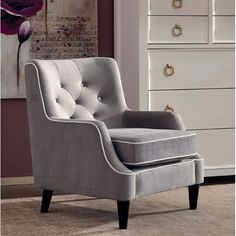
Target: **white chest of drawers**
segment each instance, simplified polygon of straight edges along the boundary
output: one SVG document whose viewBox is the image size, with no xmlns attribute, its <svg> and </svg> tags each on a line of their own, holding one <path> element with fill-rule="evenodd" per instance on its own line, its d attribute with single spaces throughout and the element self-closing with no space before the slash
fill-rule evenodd
<svg viewBox="0 0 236 236">
<path fill-rule="evenodd" d="M 138 70 L 139 84 L 139 99 L 140 109 L 151 110 L 163 110 L 170 108 L 181 114 L 188 130 L 194 130 L 198 135 L 198 149 L 205 161 L 205 176 L 217 176 L 234 174 L 234 77 L 234 0 L 138 0 L 116 0 L 116 53 L 118 62 L 122 65 L 127 64 L 132 61 L 133 70 Z M 121 71 L 122 76 L 128 75 L 133 76 L 127 71 L 131 68 L 122 66 Z M 122 49 L 122 45 L 130 45 L 124 49 Z"/>
</svg>

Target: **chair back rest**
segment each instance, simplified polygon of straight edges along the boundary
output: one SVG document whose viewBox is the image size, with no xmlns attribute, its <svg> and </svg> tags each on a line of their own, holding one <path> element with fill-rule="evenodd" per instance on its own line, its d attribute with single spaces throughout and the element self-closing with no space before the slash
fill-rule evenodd
<svg viewBox="0 0 236 236">
<path fill-rule="evenodd" d="M 90 120 L 93 119 L 104 121 L 109 128 L 122 126 L 122 113 L 127 108 L 121 83 L 120 75 L 117 63 L 112 58 L 102 58 L 97 57 L 93 58 L 87 58 L 60 60 L 33 60 L 28 65 L 33 64 L 37 69 L 37 77 L 26 72 L 26 77 L 33 77 L 31 78 L 26 78 L 26 84 L 29 82 L 35 84 L 40 90 L 42 97 L 42 103 L 43 103 L 48 117 L 68 119 Z M 36 81 L 29 81 L 33 79 Z"/>
</svg>

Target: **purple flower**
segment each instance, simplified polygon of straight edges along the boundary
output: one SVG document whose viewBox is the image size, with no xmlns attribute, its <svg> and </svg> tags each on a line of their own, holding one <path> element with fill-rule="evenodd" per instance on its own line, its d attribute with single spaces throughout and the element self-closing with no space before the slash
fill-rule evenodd
<svg viewBox="0 0 236 236">
<path fill-rule="evenodd" d="M 1 0 L 1 33 L 8 34 L 6 35 L 16 34 L 18 31 L 21 24 L 21 23 L 25 21 L 27 17 L 30 17 L 34 15 L 39 11 L 42 9 L 43 4 L 43 0 Z"/>
<path fill-rule="evenodd" d="M 27 41 L 30 36 L 32 32 L 31 25 L 29 21 L 26 21 L 22 23 L 19 29 L 18 34 L 18 39 L 20 43 L 25 43 L 23 42 Z"/>
<path fill-rule="evenodd" d="M 20 74 L 20 63 L 19 65 L 20 57 L 20 51 L 22 43 L 23 43 L 28 40 L 32 32 L 31 25 L 29 21 L 24 21 L 21 25 L 18 32 L 18 38 L 19 42 L 17 54 L 17 86 L 19 86 Z"/>
<path fill-rule="evenodd" d="M 9 14 L 1 9 L 1 33 L 3 33 L 9 35 L 15 34 L 17 33 L 20 26 L 23 21 L 25 21 L 25 18 L 22 17 Z"/>
</svg>

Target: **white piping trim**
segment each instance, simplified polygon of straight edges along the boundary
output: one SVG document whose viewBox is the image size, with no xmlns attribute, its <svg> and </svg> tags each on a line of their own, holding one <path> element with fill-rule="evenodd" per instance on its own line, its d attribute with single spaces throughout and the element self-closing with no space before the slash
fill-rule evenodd
<svg viewBox="0 0 236 236">
<path fill-rule="evenodd" d="M 34 63 L 30 62 L 25 64 L 26 65 L 33 65 L 35 67 L 37 76 L 39 89 L 42 103 L 43 109 L 44 112 L 47 119 L 51 121 L 61 123 L 65 122 L 70 123 L 83 123 L 92 125 L 97 129 L 99 136 L 102 149 L 104 156 L 104 158 L 107 163 L 113 171 L 119 174 L 126 175 L 134 176 L 137 174 L 133 173 L 129 173 L 121 172 L 117 170 L 112 166 L 108 160 L 103 143 L 102 139 L 102 135 L 97 125 L 91 122 L 85 121 L 80 121 L 76 120 L 76 122 L 72 120 L 63 120 L 63 122 L 58 120 L 52 119 L 47 115 L 43 100 L 43 99 L 40 82 L 39 77 L 39 72 L 37 67 Z M 126 168 L 128 169 L 127 166 Z"/>
<path fill-rule="evenodd" d="M 135 173 L 140 174 L 138 173 L 152 170 L 163 168 L 167 168 L 170 167 L 177 166 L 190 163 L 195 161 L 195 159 L 192 160 L 184 162 L 182 162 L 174 164 L 160 166 L 152 168 L 148 168 L 143 170 L 136 171 Z"/>
<path fill-rule="evenodd" d="M 178 159 L 184 157 L 191 157 L 196 155 L 197 154 L 199 153 L 192 153 L 190 154 L 178 156 L 168 157 L 160 159 L 158 159 L 150 161 L 142 162 L 135 163 L 121 162 L 127 165 L 131 165 L 136 166 L 138 167 L 139 165 L 146 164 L 154 163 L 158 164 L 158 162 L 169 159 Z"/>
<path fill-rule="evenodd" d="M 112 140 L 112 142 L 122 143 L 133 144 L 142 144 L 156 142 L 162 141 L 175 139 L 188 137 L 195 136 L 197 135 L 195 134 L 191 134 L 189 135 L 185 135 L 181 136 L 173 137 L 162 139 L 161 139 L 146 141 L 137 142 L 133 141 L 125 141 L 114 139 L 116 140 Z"/>
</svg>

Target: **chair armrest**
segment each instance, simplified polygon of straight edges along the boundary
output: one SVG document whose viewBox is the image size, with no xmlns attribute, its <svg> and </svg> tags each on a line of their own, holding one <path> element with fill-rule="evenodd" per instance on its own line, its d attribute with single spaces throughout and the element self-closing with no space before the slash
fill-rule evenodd
<svg viewBox="0 0 236 236">
<path fill-rule="evenodd" d="M 34 167 L 34 175 L 36 179 L 36 183 L 38 183 L 45 188 L 45 184 L 48 189 L 65 191 L 78 193 L 90 196 L 123 200 L 135 198 L 135 189 L 130 187 L 135 185 L 136 174 L 122 164 L 116 154 L 105 124 L 104 122 L 93 120 L 86 121 L 48 118 L 43 122 L 44 127 L 37 129 L 37 135 L 32 135 L 32 150 Z"/>
<path fill-rule="evenodd" d="M 178 113 L 174 112 L 156 111 L 134 111 L 126 110 L 123 117 L 125 126 L 128 128 L 144 128 L 163 129 L 184 130 L 185 130 L 185 127 L 181 117 Z"/>
<path fill-rule="evenodd" d="M 77 120 L 61 119 L 53 118 L 50 121 L 51 128 L 55 131 L 51 132 L 53 136 L 54 142 L 58 142 L 56 146 L 63 145 L 63 147 L 67 146 L 68 148 L 73 147 L 77 150 L 74 151 L 81 156 L 87 155 L 94 158 L 96 162 L 102 161 L 103 162 L 105 161 L 108 166 L 115 172 L 121 174 L 133 174 L 133 172 L 123 165 L 116 154 L 109 134 L 106 126 L 104 122 L 96 120 Z"/>
</svg>

